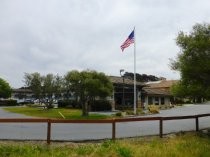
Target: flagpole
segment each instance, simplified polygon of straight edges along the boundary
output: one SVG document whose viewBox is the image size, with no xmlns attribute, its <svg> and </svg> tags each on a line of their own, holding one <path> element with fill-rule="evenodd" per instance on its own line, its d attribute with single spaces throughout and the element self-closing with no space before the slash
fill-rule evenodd
<svg viewBox="0 0 210 157">
<path fill-rule="evenodd" d="M 135 26 L 134 29 L 134 113 L 136 116 L 136 39 Z"/>
</svg>

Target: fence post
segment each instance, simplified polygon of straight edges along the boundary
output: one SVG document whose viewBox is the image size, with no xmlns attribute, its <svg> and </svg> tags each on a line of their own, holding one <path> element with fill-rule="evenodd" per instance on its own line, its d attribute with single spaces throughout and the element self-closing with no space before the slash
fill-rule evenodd
<svg viewBox="0 0 210 157">
<path fill-rule="evenodd" d="M 50 144 L 51 140 L 51 120 L 49 118 L 47 121 L 47 144 Z"/>
<path fill-rule="evenodd" d="M 196 130 L 198 133 L 199 129 L 199 120 L 197 115 L 195 118 L 196 122 L 195 120 L 196 124 Z"/>
<path fill-rule="evenodd" d="M 112 121 L 112 140 L 115 140 L 116 134 L 116 123 L 114 118 Z"/>
<path fill-rule="evenodd" d="M 163 121 L 162 116 L 159 121 L 159 135 L 161 139 L 163 135 Z"/>
</svg>

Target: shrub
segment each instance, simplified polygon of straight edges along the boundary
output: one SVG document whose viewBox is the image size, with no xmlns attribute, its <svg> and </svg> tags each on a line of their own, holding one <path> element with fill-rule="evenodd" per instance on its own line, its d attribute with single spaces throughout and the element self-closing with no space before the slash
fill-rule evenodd
<svg viewBox="0 0 210 157">
<path fill-rule="evenodd" d="M 17 100 L 0 100 L 0 106 L 16 106 L 17 104 Z"/>
<path fill-rule="evenodd" d="M 149 105 L 148 108 L 149 112 L 155 114 L 155 113 L 159 113 L 159 107 L 155 105 Z"/>
<path fill-rule="evenodd" d="M 145 114 L 145 113 L 142 108 L 137 108 L 137 115 L 140 115 Z"/>
<path fill-rule="evenodd" d="M 69 104 L 67 100 L 59 100 L 58 103 L 58 108 L 63 108 L 67 106 Z"/>
<path fill-rule="evenodd" d="M 116 116 L 121 117 L 122 116 L 122 112 L 118 112 L 117 111 Z"/>
<path fill-rule="evenodd" d="M 59 100 L 58 103 L 58 108 L 62 108 L 69 107 L 75 108 L 80 106 L 78 102 L 75 100 Z"/>
<path fill-rule="evenodd" d="M 92 111 L 110 111 L 112 107 L 111 108 L 111 103 L 107 100 L 96 100 L 90 103 L 91 112 Z"/>
<path fill-rule="evenodd" d="M 126 114 L 129 115 L 134 115 L 134 111 L 132 110 L 126 110 Z"/>
</svg>

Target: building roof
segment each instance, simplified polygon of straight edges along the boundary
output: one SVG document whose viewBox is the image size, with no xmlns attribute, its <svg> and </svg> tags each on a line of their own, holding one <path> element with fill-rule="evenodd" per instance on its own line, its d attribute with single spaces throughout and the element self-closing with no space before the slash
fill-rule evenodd
<svg viewBox="0 0 210 157">
<path fill-rule="evenodd" d="M 12 89 L 13 92 L 20 93 L 32 93 L 32 90 L 30 89 L 23 88 L 20 88 L 16 89 Z"/>
<path fill-rule="evenodd" d="M 161 80 L 159 81 L 151 82 L 147 83 L 147 86 L 142 89 L 146 92 L 144 93 L 147 93 L 149 95 L 157 95 L 172 96 L 172 94 L 170 92 L 170 87 L 174 84 L 178 82 L 178 80 Z"/>
<path fill-rule="evenodd" d="M 153 82 L 147 83 L 148 86 L 145 88 L 170 88 L 173 84 L 178 82 L 178 80 L 161 80 L 163 81 Z"/>
<path fill-rule="evenodd" d="M 114 76 L 109 76 L 110 81 L 114 84 L 123 84 L 123 78 L 122 77 Z M 124 78 L 124 84 L 130 85 L 134 85 L 134 81 L 130 79 Z M 136 82 L 136 85 L 139 86 L 146 86 L 144 83 L 140 82 Z"/>
<path fill-rule="evenodd" d="M 156 89 L 144 88 L 144 92 L 149 95 L 159 95 L 168 96 L 172 96 L 170 92 L 170 91 L 163 90 L 159 89 Z"/>
</svg>

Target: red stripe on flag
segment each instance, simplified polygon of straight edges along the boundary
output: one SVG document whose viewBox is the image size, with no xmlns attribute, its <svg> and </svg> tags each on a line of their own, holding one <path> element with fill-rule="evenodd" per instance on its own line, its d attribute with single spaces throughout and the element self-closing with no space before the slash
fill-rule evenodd
<svg viewBox="0 0 210 157">
<path fill-rule="evenodd" d="M 126 48 L 130 46 L 130 44 L 134 43 L 134 38 L 130 38 L 132 39 L 128 38 L 121 46 L 122 51 Z"/>
</svg>

